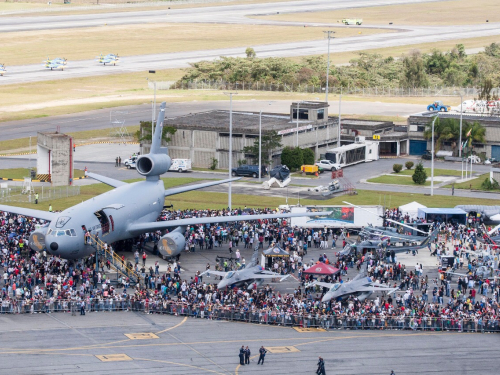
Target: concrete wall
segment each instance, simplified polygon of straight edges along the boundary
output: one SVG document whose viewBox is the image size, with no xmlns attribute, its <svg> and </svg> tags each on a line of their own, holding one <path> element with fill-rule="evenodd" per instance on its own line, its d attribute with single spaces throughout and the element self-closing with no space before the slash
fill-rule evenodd
<svg viewBox="0 0 500 375">
<path fill-rule="evenodd" d="M 71 184 L 71 180 L 73 177 L 73 157 L 72 138 L 64 134 L 54 133 L 38 133 L 37 138 L 37 150 L 40 150 L 39 158 L 41 159 L 39 163 L 37 159 L 37 168 L 39 165 L 44 169 L 50 161 L 50 170 L 52 186 L 66 186 Z M 41 174 L 41 170 L 37 170 L 38 174 Z M 50 158 L 46 157 L 50 154 Z"/>
</svg>

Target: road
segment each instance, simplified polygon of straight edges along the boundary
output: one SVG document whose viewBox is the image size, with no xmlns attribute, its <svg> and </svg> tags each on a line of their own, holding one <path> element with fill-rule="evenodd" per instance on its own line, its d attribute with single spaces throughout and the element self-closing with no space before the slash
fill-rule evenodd
<svg viewBox="0 0 500 375">
<path fill-rule="evenodd" d="M 353 2 L 343 1 L 335 3 L 327 0 L 318 0 L 313 2 L 303 1 L 259 4 L 257 11 L 255 4 L 249 4 L 201 8 L 189 8 L 176 10 L 129 12 L 71 16 L 11 17 L 0 18 L 0 31 L 40 30 L 45 29 L 102 26 L 104 22 L 108 25 L 136 24 L 160 22 L 189 23 L 213 23 L 290 25 L 318 27 L 324 28 L 328 26 L 345 27 L 338 24 L 294 23 L 252 19 L 247 16 L 269 14 L 322 10 L 343 9 L 356 7 L 394 4 L 402 1 L 386 0 L 374 2 L 363 0 Z M 0 85 L 19 83 L 125 73 L 156 69 L 185 68 L 191 63 L 204 60 L 214 60 L 221 56 L 241 57 L 245 56 L 245 49 L 241 47 L 191 51 L 123 57 L 118 66 L 103 66 L 92 60 L 69 61 L 64 71 L 53 71 L 42 68 L 39 64 L 12 66 L 8 68 L 9 74 L 0 79 Z M 331 53 L 400 46 L 487 36 L 500 35 L 500 23 L 492 23 L 476 25 L 444 26 L 382 26 L 395 32 L 335 39 L 331 40 Z M 259 57 L 286 57 L 325 54 L 325 40 L 319 37 L 318 40 L 246 46 L 253 47 Z M 405 0 L 404 3 L 417 2 L 425 2 L 422 0 Z M 363 25 L 353 27 L 383 27 L 378 26 Z"/>
<path fill-rule="evenodd" d="M 61 132 L 66 133 L 78 131 L 101 129 L 111 129 L 110 109 L 105 109 L 80 113 L 50 117 L 0 123 L 0 141 L 36 136 L 37 132 L 55 131 L 58 126 Z M 405 116 L 422 111 L 423 105 L 412 104 L 350 101 L 342 101 L 342 112 L 346 114 L 369 115 L 401 116 L 403 121 Z M 169 118 L 186 115 L 192 113 L 221 109 L 228 110 L 229 106 L 228 101 L 209 101 L 205 102 L 188 102 L 170 103 L 167 107 L 167 117 Z M 248 101 L 233 101 L 233 111 L 252 111 L 257 112 L 261 110 L 272 113 L 289 113 L 291 101 L 287 100 L 273 101 L 252 100 Z M 126 113 L 125 126 L 138 125 L 140 120 L 145 121 L 151 119 L 151 104 L 143 104 L 134 106 L 122 107 L 118 110 Z M 330 101 L 330 114 L 337 113 L 338 102 Z"/>
</svg>

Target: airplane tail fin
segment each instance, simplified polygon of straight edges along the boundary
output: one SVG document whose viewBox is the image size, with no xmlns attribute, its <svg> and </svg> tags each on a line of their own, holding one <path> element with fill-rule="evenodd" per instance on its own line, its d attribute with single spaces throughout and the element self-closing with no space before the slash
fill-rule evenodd
<svg viewBox="0 0 500 375">
<path fill-rule="evenodd" d="M 353 282 L 355 280 L 363 279 L 362 278 L 367 276 L 367 274 L 368 260 L 365 260 L 361 265 L 360 272 L 353 278 Z"/>
<path fill-rule="evenodd" d="M 150 154 L 166 153 L 168 152 L 162 152 L 161 153 L 162 149 L 167 149 L 161 147 L 162 136 L 163 130 L 163 124 L 165 116 L 166 102 L 162 102 L 160 106 L 158 117 L 156 121 L 156 125 L 152 139 L 152 143 L 151 147 Z"/>
<path fill-rule="evenodd" d="M 252 257 L 250 261 L 245 268 L 249 268 L 253 267 L 258 264 L 259 246 L 259 244 L 257 244 L 254 249 L 254 251 L 252 255 Z"/>
</svg>

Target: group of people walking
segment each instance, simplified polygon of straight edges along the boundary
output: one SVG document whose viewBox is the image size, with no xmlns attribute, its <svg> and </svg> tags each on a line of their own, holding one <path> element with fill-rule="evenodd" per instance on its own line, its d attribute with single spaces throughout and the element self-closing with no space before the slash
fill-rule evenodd
<svg viewBox="0 0 500 375">
<path fill-rule="evenodd" d="M 250 364 L 250 360 L 251 352 L 248 346 L 246 346 L 242 345 L 239 352 L 240 365 L 248 365 Z M 265 354 L 266 356 L 267 351 L 262 345 L 259 351 L 259 359 L 257 364 L 264 364 Z"/>
</svg>

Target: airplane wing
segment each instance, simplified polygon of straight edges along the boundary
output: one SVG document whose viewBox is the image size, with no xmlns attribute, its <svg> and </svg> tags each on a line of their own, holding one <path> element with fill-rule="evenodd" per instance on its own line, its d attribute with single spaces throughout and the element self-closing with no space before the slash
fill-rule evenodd
<svg viewBox="0 0 500 375">
<path fill-rule="evenodd" d="M 306 213 L 281 213 L 279 214 L 246 215 L 228 216 L 207 217 L 199 218 L 194 218 L 166 221 L 130 224 L 128 228 L 129 233 L 134 236 L 144 233 L 173 227 L 182 226 L 222 223 L 227 222 L 261 220 L 281 218 L 300 217 L 304 216 Z M 326 216 L 330 214 L 330 212 L 315 212 L 315 216 Z"/>
<path fill-rule="evenodd" d="M 237 178 L 234 178 L 222 180 L 213 181 L 204 183 L 186 186 L 175 188 L 173 188 L 165 190 L 165 196 L 175 195 L 181 193 L 204 188 L 217 185 L 226 183 L 239 180 L 241 177 Z"/>
<path fill-rule="evenodd" d="M 58 215 L 57 213 L 26 208 L 8 206 L 4 205 L 0 205 L 0 211 L 3 211 L 12 213 L 40 219 L 50 221 L 55 220 Z"/>
<path fill-rule="evenodd" d="M 315 281 L 310 283 L 309 283 L 305 286 L 308 287 L 318 285 L 322 287 L 330 289 L 334 284 L 332 283 L 328 283 L 319 281 Z"/>
<path fill-rule="evenodd" d="M 208 278 L 209 277 L 213 275 L 218 276 L 226 276 L 228 272 L 220 271 L 207 270 L 203 272 L 199 275 L 202 276 L 206 274 Z"/>
<path fill-rule="evenodd" d="M 128 184 L 122 181 L 113 179 L 108 177 L 93 173 L 87 172 L 86 171 L 85 175 L 96 180 L 116 188 Z"/>
<path fill-rule="evenodd" d="M 399 288 L 392 287 L 374 283 L 370 283 L 370 284 L 364 286 L 356 287 L 356 291 L 359 292 L 368 292 L 385 291 L 389 293 L 390 293 L 399 289 Z"/>
</svg>

